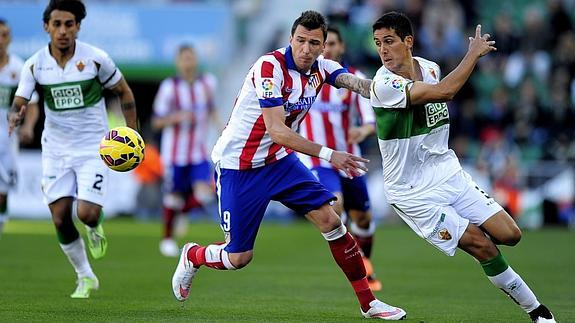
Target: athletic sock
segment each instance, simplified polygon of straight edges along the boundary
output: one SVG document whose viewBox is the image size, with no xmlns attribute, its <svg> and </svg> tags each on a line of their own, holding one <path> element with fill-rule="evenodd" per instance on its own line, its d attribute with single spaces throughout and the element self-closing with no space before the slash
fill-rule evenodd
<svg viewBox="0 0 575 323">
<path fill-rule="evenodd" d="M 353 222 L 350 227 L 350 231 L 357 242 L 363 254 L 366 258 L 370 258 L 372 252 L 373 240 L 375 229 L 375 223 L 372 221 L 367 229 L 363 229 L 358 226 Z"/>
<path fill-rule="evenodd" d="M 217 243 L 206 246 L 195 246 L 189 249 L 187 255 L 188 259 L 194 264 L 194 267 L 198 268 L 203 265 L 207 267 L 219 270 L 234 270 L 236 269 L 231 263 L 229 259 L 229 255 L 225 248 L 227 245 L 224 243 Z"/>
<path fill-rule="evenodd" d="M 489 279 L 495 286 L 499 288 L 505 293 L 525 311 L 528 313 L 536 309 L 540 304 L 533 292 L 518 274 L 510 267 L 500 252 L 495 258 L 480 262 L 480 263 Z"/>
<path fill-rule="evenodd" d="M 327 233 L 321 233 L 328 242 L 333 256 L 337 264 L 342 270 L 351 284 L 355 292 L 363 311 L 368 311 L 370 307 L 368 304 L 376 298 L 371 291 L 366 276 L 366 272 L 364 267 L 361 253 L 356 242 L 343 225 Z"/>
<path fill-rule="evenodd" d="M 88 260 L 83 240 L 82 238 L 79 238 L 74 241 L 70 243 L 66 244 L 60 243 L 60 246 L 63 251 L 72 265 L 74 269 L 77 274 L 78 278 L 89 277 L 95 277 L 95 274 L 93 272 Z"/>
<path fill-rule="evenodd" d="M 173 233 L 174 221 L 176 213 L 177 212 L 173 209 L 167 207 L 163 207 L 163 228 L 164 230 L 163 235 L 164 239 L 169 239 L 173 237 Z"/>
</svg>

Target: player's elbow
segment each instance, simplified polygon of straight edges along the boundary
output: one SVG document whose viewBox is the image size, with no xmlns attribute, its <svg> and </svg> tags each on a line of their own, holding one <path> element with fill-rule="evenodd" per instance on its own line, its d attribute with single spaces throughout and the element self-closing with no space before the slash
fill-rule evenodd
<svg viewBox="0 0 575 323">
<path fill-rule="evenodd" d="M 284 131 L 279 127 L 270 127 L 268 130 L 271 140 L 275 143 L 280 145 L 284 145 L 285 142 L 287 137 Z"/>
</svg>

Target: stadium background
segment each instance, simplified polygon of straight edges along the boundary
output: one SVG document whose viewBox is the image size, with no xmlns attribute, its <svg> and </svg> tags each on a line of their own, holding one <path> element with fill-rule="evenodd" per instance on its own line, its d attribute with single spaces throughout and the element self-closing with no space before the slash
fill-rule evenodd
<svg viewBox="0 0 575 323">
<path fill-rule="evenodd" d="M 544 228 L 539 232 L 528 231 L 520 247 L 505 251 L 555 311 L 559 318 L 575 321 L 574 258 L 571 248 L 574 242 L 575 212 L 575 139 L 575 0 L 456 1 L 452 0 L 308 0 L 233 0 L 197 1 L 175 0 L 86 0 L 88 13 L 78 37 L 107 51 L 121 68 L 135 94 L 144 136 L 149 144 L 158 143 L 158 136 L 149 127 L 153 99 L 160 81 L 174 72 L 173 58 L 180 43 L 191 43 L 198 51 L 203 70 L 214 73 L 219 81 L 216 103 L 222 117 L 227 120 L 234 98 L 250 65 L 264 52 L 287 45 L 291 23 L 303 10 L 314 9 L 326 14 L 330 22 L 340 27 L 347 42 L 347 61 L 372 76 L 380 65 L 371 37 L 371 24 L 383 11 L 398 10 L 408 13 L 416 29 L 415 55 L 438 61 L 445 76 L 466 52 L 467 37 L 478 22 L 497 42 L 498 51 L 481 60 L 469 82 L 449 105 L 452 123 L 450 144 L 479 184 L 509 210 L 524 229 Z M 94 265 L 108 288 L 96 296 L 92 310 L 65 300 L 71 281 L 62 282 L 62 270 L 70 276 L 56 243 L 50 221 L 29 221 L 21 218 L 50 219 L 47 207 L 41 202 L 39 148 L 42 121 L 37 124 L 35 143 L 20 150 L 20 184 L 10 196 L 9 207 L 12 218 L 0 243 L 0 277 L 12 277 L 0 283 L 0 320 L 88 320 L 92 321 L 194 319 L 205 321 L 290 321 L 348 321 L 357 318 L 355 304 L 313 228 L 298 222 L 285 226 L 276 222 L 292 219 L 293 214 L 273 204 L 258 239 L 258 261 L 246 270 L 229 275 L 204 272 L 197 292 L 204 296 L 192 308 L 209 309 L 200 313 L 175 309 L 166 286 L 174 261 L 158 256 L 159 222 L 143 223 L 122 217 L 106 223 L 112 241 L 110 257 Z M 475 264 L 462 254 L 448 261 L 406 229 L 382 199 L 380 159 L 375 137 L 362 146 L 370 161 L 369 184 L 375 214 L 380 224 L 374 262 L 384 276 L 385 295 L 415 314 L 410 317 L 425 322 L 497 321 L 512 322 L 526 317 L 479 276 Z M 9 51 L 26 58 L 48 42 L 48 36 L 43 32 L 41 17 L 46 1 L 0 0 L 0 16 L 10 23 L 13 39 Z M 117 174 L 109 192 L 106 210 L 111 215 L 126 215 L 141 219 L 159 219 L 159 184 L 151 182 L 143 193 L 140 180 L 132 173 Z M 187 237 L 206 242 L 220 237 L 218 227 L 208 220 L 216 217 L 213 209 L 192 225 Z M 46 251 L 42 258 L 42 282 L 33 279 L 35 262 L 20 255 Z M 223 284 L 231 308 L 212 302 L 221 293 L 207 286 Z M 254 279 L 269 287 L 269 292 L 253 299 L 241 296 L 247 291 L 255 293 Z M 306 269 L 314 280 L 291 276 L 301 263 L 313 263 L 316 269 Z M 126 283 L 119 274 L 129 269 L 133 280 Z M 22 286 L 38 291 L 32 301 Z M 458 283 L 457 293 L 449 292 L 449 280 Z M 293 251 L 293 244 L 308 251 L 305 256 Z M 469 298 L 477 298 L 484 303 L 469 307 Z M 331 281 L 337 280 L 340 288 L 334 292 Z M 217 133 L 209 133 L 208 140 L 215 141 Z M 232 309 L 237 315 L 220 314 Z M 284 309 L 275 302 L 288 302 Z M 135 240 L 141 250 L 133 251 Z M 112 108 L 109 120 L 116 120 Z M 255 302 L 270 308 L 254 307 Z"/>
<path fill-rule="evenodd" d="M 566 225 L 574 223 L 575 178 L 573 168 L 575 161 L 575 126 L 575 62 L 574 1 L 493 1 L 412 0 L 408 1 L 265 1 L 251 0 L 229 1 L 88 1 L 88 15 L 82 25 L 79 38 L 106 50 L 119 65 L 135 93 L 144 136 L 150 143 L 157 142 L 158 135 L 151 132 L 149 125 L 153 99 L 160 81 L 174 72 L 173 59 L 177 46 L 190 43 L 197 49 L 203 69 L 218 76 L 217 106 L 223 119 L 227 118 L 247 68 L 263 53 L 286 45 L 292 20 L 304 9 L 316 9 L 325 14 L 331 23 L 340 27 L 347 42 L 346 61 L 372 76 L 380 65 L 371 37 L 371 24 L 383 11 L 402 10 L 410 16 L 416 29 L 416 47 L 413 54 L 437 61 L 445 75 L 454 68 L 466 50 L 467 37 L 478 22 L 497 40 L 498 51 L 482 59 L 472 78 L 449 105 L 452 123 L 450 144 L 479 184 L 494 195 L 524 227 L 536 228 L 544 223 Z M 49 40 L 41 27 L 41 13 L 44 7 L 44 1 L 2 1 L 0 5 L 1 14 L 12 25 L 13 39 L 10 51 L 26 58 Z M 47 216 L 37 188 L 40 172 L 36 165 L 38 153 L 24 151 L 20 185 L 10 201 L 16 215 L 35 217 Z M 109 196 L 108 213 L 139 214 L 137 197 L 139 182 L 129 175 L 122 175 L 124 196 L 120 199 Z M 372 196 L 382 196 L 379 156 L 376 139 L 372 138 L 363 144 L 364 152 L 371 160 L 369 182 Z M 385 202 L 378 198 L 374 202 L 375 216 L 395 220 Z M 38 149 L 42 122 L 38 122 L 35 144 L 23 148 Z M 274 205 L 272 209 L 283 215 L 290 216 L 285 210 Z M 117 121 L 117 109 L 110 113 L 112 125 Z M 208 140 L 213 143 L 218 134 L 210 133 Z"/>
</svg>

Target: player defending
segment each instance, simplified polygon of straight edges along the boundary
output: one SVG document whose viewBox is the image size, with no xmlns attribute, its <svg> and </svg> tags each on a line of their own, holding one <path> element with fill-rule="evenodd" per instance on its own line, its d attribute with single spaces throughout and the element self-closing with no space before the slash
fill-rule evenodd
<svg viewBox="0 0 575 323">
<path fill-rule="evenodd" d="M 321 88 L 316 100 L 305 117 L 300 128 L 300 134 L 305 138 L 335 150 L 346 151 L 358 156 L 361 152 L 358 144 L 368 136 L 375 133 L 375 116 L 370 104 L 369 100 L 345 88 L 338 89 L 325 83 Z M 370 258 L 375 230 L 375 224 L 372 220 L 369 199 L 366 182 L 364 176 L 349 178 L 343 175 L 327 161 L 303 154 L 299 154 L 300 159 L 318 178 L 325 187 L 337 197 L 333 206 L 335 211 L 341 216 L 345 211 L 351 223 L 348 227 L 359 245 L 362 252 L 364 264 L 366 268 L 369 285 L 372 291 L 379 291 L 382 287 L 381 283 L 375 276 Z M 345 50 L 345 45 L 338 29 L 332 27 L 328 28 L 323 57 L 342 63 Z M 352 67 L 346 66 L 349 72 L 361 78 L 365 78 L 364 74 Z M 360 126 L 353 125 L 360 120 Z"/>
<path fill-rule="evenodd" d="M 305 139 L 296 132 L 300 123 L 314 101 L 324 82 L 339 87 L 345 87 L 368 97 L 371 81 L 361 79 L 349 73 L 338 63 L 321 57 L 327 32 L 324 16 L 314 11 L 306 11 L 292 24 L 290 46 L 276 50 L 259 58 L 249 71 L 235 104 L 231 117 L 212 153 L 212 157 L 216 165 L 216 190 L 218 195 L 221 225 L 226 237 L 225 243 L 216 243 L 205 246 L 189 243 L 184 246 L 172 282 L 173 293 L 179 301 L 185 301 L 188 297 L 193 279 L 201 265 L 218 270 L 235 270 L 245 266 L 252 260 L 254 242 L 266 208 L 271 200 L 276 200 L 307 217 L 319 230 L 328 242 L 333 256 L 351 284 L 359 300 L 363 317 L 396 320 L 406 317 L 405 311 L 377 300 L 369 288 L 360 250 L 330 204 L 335 198 L 299 160 L 294 151 L 322 158 L 352 177 L 366 170 L 361 163 L 367 160 L 343 151 L 336 151 Z"/>
<path fill-rule="evenodd" d="M 0 19 L 0 237 L 2 233 L 4 225 L 7 220 L 7 206 L 8 192 L 16 183 L 17 178 L 15 161 L 15 157 L 18 147 L 18 143 L 15 136 L 9 138 L 8 128 L 7 115 L 17 87 L 22 67 L 24 62 L 18 57 L 12 54 L 8 54 L 7 50 L 11 40 L 11 32 L 9 27 L 5 20 Z M 26 143 L 31 141 L 34 136 L 34 125 L 38 118 L 37 95 L 34 93 L 33 103 L 30 103 L 23 125 L 19 130 L 19 135 L 20 141 Z"/>
<path fill-rule="evenodd" d="M 73 200 L 77 199 L 77 216 L 86 225 L 89 248 L 93 257 L 97 260 L 106 254 L 107 241 L 101 224 L 103 219 L 102 206 L 108 182 L 108 169 L 98 156 L 99 141 L 107 131 L 106 111 L 102 91 L 106 88 L 119 95 L 127 125 L 135 130 L 137 125 L 134 97 L 121 73 L 106 53 L 88 44 L 76 40 L 82 19 L 86 16 L 85 6 L 80 0 L 51 0 L 43 14 L 44 28 L 50 37 L 50 43 L 26 61 L 9 117 L 10 131 L 21 123 L 27 104 L 35 88 L 43 93 L 46 118 L 42 138 L 42 158 L 43 174 L 42 183 L 44 198 L 50 209 L 60 245 L 77 273 L 77 289 L 71 294 L 71 298 L 88 298 L 91 290 L 99 288 L 99 283 L 88 261 L 83 241 L 73 222 L 72 215 Z"/>
<path fill-rule="evenodd" d="M 456 69 L 439 82 L 440 72 L 437 64 L 412 55 L 414 40 L 411 23 L 404 14 L 393 12 L 384 15 L 373 24 L 374 40 L 383 65 L 378 71 L 372 83 L 371 101 L 376 114 L 377 130 L 383 163 L 384 185 L 387 199 L 399 215 L 418 235 L 449 256 L 454 256 L 457 246 L 477 259 L 491 282 L 515 301 L 536 322 L 555 322 L 553 316 L 545 306 L 541 304 L 526 283 L 508 264 L 495 244 L 515 246 L 521 238 L 521 232 L 507 212 L 481 189 L 461 167 L 455 153 L 448 148 L 449 126 L 449 116 L 446 101 L 451 100 L 468 78 L 479 58 L 495 49 L 489 34 L 481 35 L 481 25 L 477 26 L 475 37 L 471 37 L 468 52 Z"/>
<path fill-rule="evenodd" d="M 206 145 L 206 136 L 210 119 L 219 128 L 219 119 L 214 104 L 213 94 L 216 88 L 216 80 L 214 76 L 206 73 L 198 74 L 198 64 L 196 52 L 191 46 L 185 45 L 179 48 L 176 60 L 178 76 L 169 78 L 162 82 L 154 102 L 154 116 L 152 122 L 154 128 L 162 130 L 161 152 L 163 165 L 165 165 L 163 208 L 164 232 L 163 238 L 160 243 L 160 252 L 165 256 L 177 257 L 181 252 L 173 238 L 173 230 L 175 215 L 189 211 L 195 205 L 207 205 L 215 200 L 215 194 L 211 186 L 211 166 L 208 160 Z"/>
</svg>

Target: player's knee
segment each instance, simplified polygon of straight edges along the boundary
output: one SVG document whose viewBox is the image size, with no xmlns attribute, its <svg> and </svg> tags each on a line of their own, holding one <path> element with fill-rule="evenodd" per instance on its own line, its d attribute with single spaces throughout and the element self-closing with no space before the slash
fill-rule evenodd
<svg viewBox="0 0 575 323">
<path fill-rule="evenodd" d="M 83 223 L 98 221 L 100 214 L 100 208 L 92 207 L 88 207 L 90 208 L 79 208 L 78 211 L 78 217 Z"/>
<path fill-rule="evenodd" d="M 509 230 L 509 232 L 503 240 L 502 243 L 509 246 L 513 246 L 517 245 L 520 241 L 522 237 L 522 232 L 516 225 Z"/>
<path fill-rule="evenodd" d="M 244 253 L 229 254 L 229 260 L 232 265 L 237 269 L 240 269 L 247 266 L 251 261 L 253 258 L 253 253 L 251 252 L 242 252 Z"/>
</svg>

